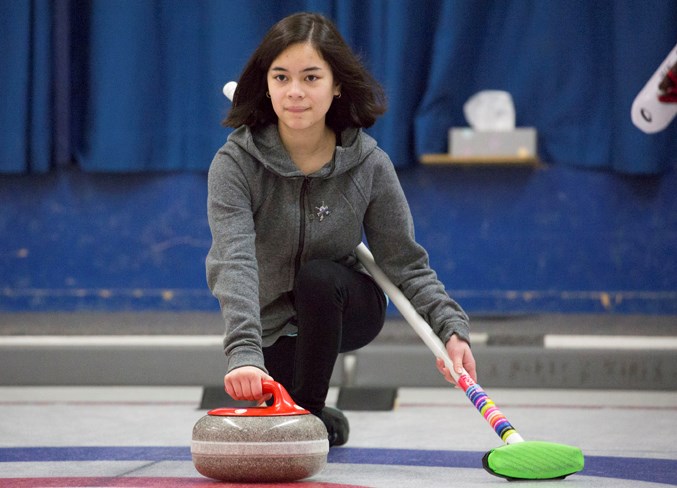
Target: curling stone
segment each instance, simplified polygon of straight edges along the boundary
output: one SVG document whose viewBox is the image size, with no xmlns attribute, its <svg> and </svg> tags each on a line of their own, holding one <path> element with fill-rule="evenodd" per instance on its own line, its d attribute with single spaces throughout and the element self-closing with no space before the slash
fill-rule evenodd
<svg viewBox="0 0 677 488">
<path fill-rule="evenodd" d="M 282 385 L 276 382 L 267 380 L 262 382 L 264 394 L 273 394 L 273 404 L 269 406 L 244 408 L 220 408 L 212 410 L 198 420 L 193 429 L 191 448 L 192 460 L 198 472 L 207 477 L 221 481 L 270 483 L 296 481 L 315 475 L 325 467 L 329 448 L 327 431 L 322 421 L 300 406 L 296 405 Z"/>
</svg>

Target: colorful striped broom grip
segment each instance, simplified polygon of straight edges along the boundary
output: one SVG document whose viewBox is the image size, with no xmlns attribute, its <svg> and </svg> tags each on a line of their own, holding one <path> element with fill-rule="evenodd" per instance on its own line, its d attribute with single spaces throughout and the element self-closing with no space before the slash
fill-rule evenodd
<svg viewBox="0 0 677 488">
<path fill-rule="evenodd" d="M 491 426 L 499 437 L 507 444 L 523 442 L 522 438 L 480 386 L 470 376 L 464 368 L 460 374 L 454 370 L 453 364 L 443 344 L 431 328 L 414 308 L 412 304 L 375 263 L 373 256 L 364 243 L 360 243 L 356 249 L 356 254 L 359 260 L 387 295 L 405 319 L 412 327 L 436 357 L 443 360 L 452 377 L 463 390 L 468 398 Z"/>
</svg>

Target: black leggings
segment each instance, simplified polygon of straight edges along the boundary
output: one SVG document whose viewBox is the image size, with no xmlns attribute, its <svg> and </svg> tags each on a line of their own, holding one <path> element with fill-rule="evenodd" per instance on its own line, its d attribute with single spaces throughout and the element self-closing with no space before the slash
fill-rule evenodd
<svg viewBox="0 0 677 488">
<path fill-rule="evenodd" d="M 324 406 L 333 369 L 339 353 L 356 350 L 370 343 L 378 335 L 385 321 L 386 302 L 384 294 L 370 276 L 328 260 L 314 260 L 303 265 L 297 275 L 293 292 L 298 330 L 298 336 L 283 336 L 272 345 L 263 349 L 266 367 L 273 378 L 284 386 L 299 405 L 314 413 L 319 413 Z"/>
</svg>

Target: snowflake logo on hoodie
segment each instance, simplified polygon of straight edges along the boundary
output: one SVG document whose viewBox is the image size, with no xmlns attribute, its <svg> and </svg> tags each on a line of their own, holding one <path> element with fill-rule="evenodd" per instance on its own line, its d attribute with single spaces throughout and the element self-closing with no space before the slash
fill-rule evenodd
<svg viewBox="0 0 677 488">
<path fill-rule="evenodd" d="M 316 211 L 317 211 L 316 215 L 319 217 L 319 221 L 322 222 L 323 221 L 325 217 L 329 216 L 331 212 L 328 206 L 325 205 L 324 201 L 323 201 L 321 206 L 319 207 L 315 207 Z"/>
</svg>

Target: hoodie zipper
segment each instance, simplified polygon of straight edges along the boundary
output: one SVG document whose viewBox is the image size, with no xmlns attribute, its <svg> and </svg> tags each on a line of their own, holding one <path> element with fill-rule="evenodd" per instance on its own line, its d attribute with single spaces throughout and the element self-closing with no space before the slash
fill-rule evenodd
<svg viewBox="0 0 677 488">
<path fill-rule="evenodd" d="M 300 215 L 300 221 L 299 242 L 298 249 L 295 261 L 295 275 L 297 274 L 300 268 L 302 255 L 305 241 L 306 213 L 306 199 L 310 182 L 309 178 L 305 177 L 301 188 L 299 201 Z"/>
</svg>

